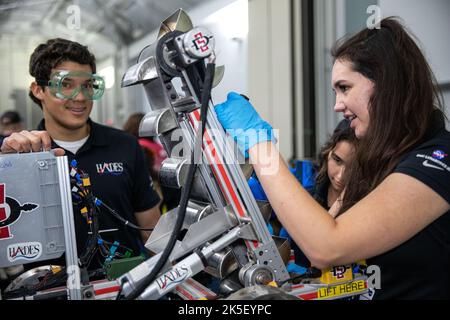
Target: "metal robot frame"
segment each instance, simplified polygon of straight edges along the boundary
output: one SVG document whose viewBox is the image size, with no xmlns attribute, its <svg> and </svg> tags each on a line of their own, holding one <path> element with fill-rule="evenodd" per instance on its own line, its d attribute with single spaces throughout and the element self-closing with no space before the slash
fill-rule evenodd
<svg viewBox="0 0 450 320">
<path fill-rule="evenodd" d="M 158 136 L 170 157 L 161 166 L 160 183 L 174 187 L 182 187 L 186 181 L 186 174 L 190 153 L 202 149 L 198 166 L 183 226 L 186 233 L 182 240 L 178 240 L 162 272 L 138 297 L 138 299 L 158 299 L 204 269 L 224 280 L 231 272 L 239 270 L 239 280 L 244 287 L 261 284 L 267 284 L 273 281 L 280 283 L 290 278 L 275 242 L 266 226 L 266 220 L 260 210 L 264 205 L 257 203 L 247 183 L 248 175 L 243 174 L 248 168 L 239 157 L 235 144 L 226 134 L 217 119 L 213 107 L 209 105 L 206 127 L 202 146 L 195 146 L 196 135 L 201 134 L 200 96 L 204 86 L 205 63 L 214 61 L 214 37 L 206 28 L 194 28 L 189 16 L 180 9 L 162 23 L 157 41 L 142 50 L 137 64 L 129 68 L 123 77 L 122 86 L 142 85 L 152 109 L 143 119 L 140 126 L 140 136 Z M 126 297 L 139 287 L 160 258 L 170 236 L 178 213 L 178 207 L 162 216 L 145 247 L 157 254 L 118 279 L 122 284 L 122 295 Z M 213 84 L 218 83 L 223 75 L 223 68 L 218 67 Z"/>
</svg>

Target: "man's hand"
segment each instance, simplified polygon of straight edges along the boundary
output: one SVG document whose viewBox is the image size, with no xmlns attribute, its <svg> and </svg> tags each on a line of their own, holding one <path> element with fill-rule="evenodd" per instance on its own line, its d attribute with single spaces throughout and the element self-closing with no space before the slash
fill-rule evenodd
<svg viewBox="0 0 450 320">
<path fill-rule="evenodd" d="M 24 131 L 26 130 L 20 132 L 11 134 L 10 136 L 4 139 L 1 147 L 1 151 L 3 154 L 10 153 L 25 153 L 30 152 L 51 151 L 51 139 L 47 131 Z M 61 156 L 65 154 L 65 150 L 58 148 L 53 150 L 54 156 Z"/>
</svg>

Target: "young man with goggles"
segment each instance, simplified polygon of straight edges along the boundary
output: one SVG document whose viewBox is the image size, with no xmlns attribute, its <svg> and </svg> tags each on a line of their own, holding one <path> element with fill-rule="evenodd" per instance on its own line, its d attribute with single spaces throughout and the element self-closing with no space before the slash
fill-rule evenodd
<svg viewBox="0 0 450 320">
<path fill-rule="evenodd" d="M 29 69 L 31 75 L 36 80 L 31 83 L 29 96 L 43 110 L 43 118 L 36 131 L 23 131 L 16 133 L 5 139 L 1 147 L 2 153 L 31 152 L 54 149 L 56 155 L 68 155 L 69 163 L 74 159 L 78 162 L 78 168 L 89 174 L 94 195 L 128 221 L 143 228 L 154 228 L 160 216 L 159 206 L 160 198 L 152 187 L 152 182 L 145 163 L 143 154 L 136 138 L 119 130 L 95 123 L 89 118 L 93 105 L 93 101 L 101 98 L 105 88 L 104 80 L 96 74 L 95 58 L 86 47 L 76 42 L 58 38 L 39 45 L 31 55 Z M 132 249 L 134 256 L 146 251 L 142 244 L 149 236 L 148 232 L 138 232 L 127 227 L 120 221 L 102 209 L 99 215 L 100 234 L 103 239 L 112 243 L 117 240 L 120 245 Z M 88 236 L 88 228 L 79 208 L 74 208 L 78 253 L 85 249 Z M 100 268 L 105 259 L 97 252 L 89 269 Z M 61 258 L 58 264 L 65 264 Z"/>
</svg>

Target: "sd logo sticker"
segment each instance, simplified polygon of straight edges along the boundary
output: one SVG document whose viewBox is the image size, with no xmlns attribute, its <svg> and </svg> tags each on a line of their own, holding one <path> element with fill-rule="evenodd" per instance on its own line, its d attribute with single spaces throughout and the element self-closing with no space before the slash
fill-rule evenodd
<svg viewBox="0 0 450 320">
<path fill-rule="evenodd" d="M 8 239 L 13 237 L 10 230 L 10 226 L 18 220 L 23 212 L 30 212 L 38 208 L 38 204 L 28 203 L 22 205 L 15 199 L 10 197 L 6 197 L 5 193 L 6 191 L 5 184 L 0 184 L 0 240 Z"/>
</svg>

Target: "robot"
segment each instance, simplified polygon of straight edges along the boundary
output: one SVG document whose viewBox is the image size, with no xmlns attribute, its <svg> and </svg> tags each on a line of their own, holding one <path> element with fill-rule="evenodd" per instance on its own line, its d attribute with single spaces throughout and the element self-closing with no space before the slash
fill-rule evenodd
<svg viewBox="0 0 450 320">
<path fill-rule="evenodd" d="M 157 299 L 196 274 L 204 270 L 223 281 L 234 272 L 238 273 L 239 282 L 246 287 L 254 285 L 285 281 L 290 278 L 276 243 L 267 230 L 266 221 L 261 210 L 267 203 L 257 204 L 247 183 L 249 177 L 244 174 L 245 163 L 217 120 L 213 109 L 209 104 L 209 92 L 214 84 L 218 83 L 223 73 L 223 67 L 215 75 L 214 37 L 206 28 L 194 28 L 188 15 L 182 10 L 178 10 L 161 24 L 158 40 L 141 52 L 137 64 L 129 68 L 123 77 L 122 86 L 142 85 L 152 109 L 143 119 L 140 126 L 140 136 L 158 136 L 170 157 L 161 165 L 160 178 L 161 184 L 172 187 L 192 186 L 183 221 L 176 233 L 185 232 L 184 238 L 179 237 L 170 244 L 176 222 L 183 214 L 182 205 L 162 216 L 146 245 L 148 249 L 156 253 L 154 257 L 120 278 L 123 296 L 144 299 Z M 147 277 L 168 246 L 173 248 L 160 274 L 141 294 L 136 295 L 135 291 L 141 291 Z"/>
<path fill-rule="evenodd" d="M 287 242 L 271 236 L 266 226 L 272 210 L 267 201 L 256 201 L 248 183 L 253 168 L 245 161 L 233 142 L 226 134 L 217 119 L 214 110 L 209 104 L 208 90 L 219 83 L 224 69 L 219 67 L 216 76 L 212 77 L 215 59 L 214 50 L 214 37 L 206 28 L 194 28 L 188 15 L 180 9 L 162 23 L 157 41 L 142 50 L 137 64 L 129 68 L 123 78 L 122 86 L 142 85 L 152 109 L 143 119 L 140 126 L 140 136 L 158 136 L 170 156 L 162 165 L 160 177 L 161 183 L 167 186 L 187 188 L 192 185 L 185 211 L 182 204 L 161 218 L 146 245 L 156 255 L 120 278 L 123 298 L 144 299 L 157 299 L 182 285 L 198 273 L 205 272 L 218 279 L 220 294 L 224 296 L 245 292 L 253 297 L 257 291 L 248 288 L 275 286 L 292 295 L 315 299 L 346 296 L 367 291 L 367 284 L 363 278 L 354 278 L 351 269 L 345 266 L 340 268 L 335 280 L 329 277 L 335 270 L 326 271 L 320 282 L 292 287 L 286 265 L 290 258 L 290 248 Z M 358 284 L 348 289 L 338 290 L 343 279 L 342 274 L 346 275 L 345 281 Z M 184 152 L 178 152 L 181 144 Z M 179 231 L 186 232 L 182 238 Z M 329 289 L 336 284 L 338 289 Z"/>
</svg>

